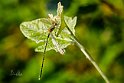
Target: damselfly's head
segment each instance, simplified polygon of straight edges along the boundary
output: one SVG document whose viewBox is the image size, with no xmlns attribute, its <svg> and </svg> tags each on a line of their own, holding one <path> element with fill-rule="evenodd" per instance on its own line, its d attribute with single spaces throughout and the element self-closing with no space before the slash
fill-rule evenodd
<svg viewBox="0 0 124 83">
<path fill-rule="evenodd" d="M 53 14 L 48 14 L 49 20 L 51 21 L 52 25 L 55 25 L 56 27 L 60 27 L 61 23 L 61 17 L 63 10 L 63 5 L 62 7 L 61 2 L 59 2 L 58 5 L 57 11 L 57 15 L 54 16 Z"/>
</svg>

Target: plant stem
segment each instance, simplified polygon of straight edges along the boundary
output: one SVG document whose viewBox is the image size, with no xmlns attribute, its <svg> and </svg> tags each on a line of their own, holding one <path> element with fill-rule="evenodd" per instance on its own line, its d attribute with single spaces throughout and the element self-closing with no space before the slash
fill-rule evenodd
<svg viewBox="0 0 124 83">
<path fill-rule="evenodd" d="M 80 49 L 82 52 L 86 57 L 94 66 L 100 74 L 105 81 L 106 83 L 110 83 L 108 79 L 105 74 L 104 74 L 100 68 L 94 60 L 86 50 L 83 45 L 79 43 L 77 39 L 69 28 L 67 26 L 67 28 L 71 34 L 72 37 L 76 44 Z"/>
</svg>

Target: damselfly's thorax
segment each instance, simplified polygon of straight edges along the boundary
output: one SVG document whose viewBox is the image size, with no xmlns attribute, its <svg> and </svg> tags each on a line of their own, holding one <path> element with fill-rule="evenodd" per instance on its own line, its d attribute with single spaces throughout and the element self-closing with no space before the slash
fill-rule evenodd
<svg viewBox="0 0 124 83">
<path fill-rule="evenodd" d="M 53 22 L 51 26 L 48 30 L 48 32 L 52 32 L 57 26 L 58 24 L 54 22 L 54 24 Z"/>
</svg>

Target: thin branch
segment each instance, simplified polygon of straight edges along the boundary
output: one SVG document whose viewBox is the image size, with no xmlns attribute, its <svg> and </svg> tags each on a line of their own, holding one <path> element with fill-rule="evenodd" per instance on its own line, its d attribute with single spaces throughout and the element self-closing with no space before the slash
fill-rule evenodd
<svg viewBox="0 0 124 83">
<path fill-rule="evenodd" d="M 86 57 L 94 66 L 103 78 L 106 82 L 106 83 L 110 83 L 108 79 L 105 74 L 104 74 L 100 68 L 94 60 L 86 50 L 83 45 L 80 44 L 77 39 L 69 28 L 68 26 L 67 28 L 71 34 L 71 35 L 73 38 L 73 39 L 78 47 L 79 47 L 82 52 Z"/>
</svg>

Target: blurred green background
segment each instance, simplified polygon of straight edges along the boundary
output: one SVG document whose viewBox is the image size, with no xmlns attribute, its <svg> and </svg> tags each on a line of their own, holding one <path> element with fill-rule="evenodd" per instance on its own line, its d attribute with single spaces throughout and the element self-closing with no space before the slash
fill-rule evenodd
<svg viewBox="0 0 124 83">
<path fill-rule="evenodd" d="M 56 14 L 57 2 L 61 1 L 64 6 L 64 14 L 68 16 L 77 16 L 78 18 L 77 24 L 75 30 L 76 28 L 76 36 L 79 40 L 87 49 L 103 71 L 109 79 L 111 83 L 124 83 L 124 1 L 122 0 L 0 0 L 0 83 L 105 83 L 105 82 L 97 71 L 94 67 L 85 57 L 81 52 L 79 48 L 75 45 L 71 45 L 66 48 L 66 52 L 64 56 L 61 55 L 52 50 L 46 53 L 45 64 L 44 63 L 43 74 L 42 78 L 39 82 L 38 77 L 40 70 L 40 66 L 42 58 L 42 53 L 35 53 L 34 49 L 36 45 L 35 43 L 25 38 L 21 32 L 19 27 L 21 22 L 33 20 L 38 18 L 47 17 L 47 13 L 52 13 Z"/>
</svg>

